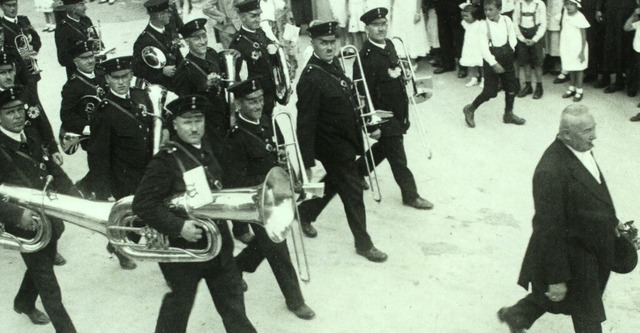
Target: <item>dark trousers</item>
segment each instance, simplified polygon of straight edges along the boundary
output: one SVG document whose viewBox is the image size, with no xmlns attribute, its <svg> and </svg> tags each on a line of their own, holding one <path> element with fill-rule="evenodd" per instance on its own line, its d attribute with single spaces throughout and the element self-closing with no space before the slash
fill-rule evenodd
<svg viewBox="0 0 640 333">
<path fill-rule="evenodd" d="M 500 83 L 505 91 L 505 113 L 512 112 L 513 110 L 514 103 L 516 92 L 518 88 L 518 82 L 514 71 L 507 71 L 501 74 L 497 74 L 487 62 L 484 62 L 483 68 L 484 78 L 484 87 L 482 91 L 475 99 L 472 104 L 476 109 L 485 102 L 498 95 Z"/>
<path fill-rule="evenodd" d="M 370 147 L 373 154 L 376 166 L 386 159 L 388 160 L 395 180 L 401 190 L 402 199 L 405 204 L 413 201 L 419 197 L 414 177 L 407 165 L 407 159 L 403 143 L 403 136 L 383 136 Z M 357 161 L 359 173 L 364 176 L 367 175 L 367 169 L 364 158 L 360 157 Z M 368 150 L 366 156 L 370 166 L 372 165 Z"/>
<path fill-rule="evenodd" d="M 537 319 L 547 312 L 543 308 L 535 302 L 535 298 L 533 294 L 529 294 L 524 298 L 519 301 L 509 310 L 517 321 L 516 323 L 519 327 L 529 329 Z M 572 316 L 573 325 L 575 333 L 602 333 L 602 330 L 600 322 L 589 321 L 589 318 L 583 318 Z"/>
<path fill-rule="evenodd" d="M 200 280 L 204 278 L 216 308 L 228 333 L 251 333 L 256 331 L 246 315 L 240 273 L 232 256 L 233 248 L 233 241 L 229 234 L 227 226 L 219 228 L 224 237 L 221 251 L 217 257 L 210 261 L 199 263 L 158 263 L 164 277 L 171 289 L 164 297 L 159 313 L 155 333 L 173 333 L 186 332 L 188 321 Z"/>
<path fill-rule="evenodd" d="M 318 216 L 334 196 L 338 194 L 342 200 L 348 223 L 355 240 L 355 245 L 356 249 L 365 251 L 370 249 L 373 245 L 370 237 L 366 230 L 366 215 L 364 203 L 362 186 L 360 182 L 361 176 L 358 171 L 355 159 L 348 159 L 341 161 L 321 161 L 326 171 L 327 175 L 323 181 L 325 184 L 325 193 L 324 197 L 310 200 L 304 202 L 299 205 L 299 211 L 302 223 L 309 223 L 315 221 Z"/>
<path fill-rule="evenodd" d="M 38 296 L 40 296 L 44 309 L 48 315 L 57 333 L 75 333 L 76 330 L 62 302 L 61 291 L 55 275 L 53 263 L 57 252 L 57 237 L 54 236 L 45 248 L 35 253 L 21 253 L 23 259 L 27 268 L 19 290 L 14 300 L 14 307 L 21 312 L 29 313 L 35 309 L 35 303 Z"/>
<path fill-rule="evenodd" d="M 457 6 L 463 1 L 445 0 L 440 0 L 433 3 L 438 19 L 438 34 L 441 51 L 441 63 L 443 67 L 456 67 L 455 59 L 460 58 L 461 54 L 464 35 L 464 31 L 461 25 L 461 17 L 460 8 Z"/>
<path fill-rule="evenodd" d="M 261 226 L 252 226 L 255 236 L 253 240 L 235 257 L 238 268 L 242 271 L 253 273 L 266 257 L 288 306 L 288 308 L 297 309 L 305 303 L 301 292 L 299 283 L 296 272 L 292 263 L 286 241 L 279 243 L 273 243 Z"/>
</svg>

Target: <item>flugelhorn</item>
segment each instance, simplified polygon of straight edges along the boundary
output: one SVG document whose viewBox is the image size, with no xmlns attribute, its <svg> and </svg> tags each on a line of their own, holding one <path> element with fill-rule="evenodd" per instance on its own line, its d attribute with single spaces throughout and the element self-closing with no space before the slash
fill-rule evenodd
<svg viewBox="0 0 640 333">
<path fill-rule="evenodd" d="M 156 230 L 147 226 L 134 215 L 131 208 L 133 196 L 123 198 L 116 202 L 92 201 L 48 191 L 44 197 L 40 191 L 12 185 L 0 184 L 0 197 L 19 206 L 35 210 L 41 210 L 43 215 L 55 217 L 89 230 L 95 231 L 107 237 L 110 243 L 121 253 L 133 260 L 140 261 L 169 262 L 201 262 L 213 259 L 221 249 L 222 237 L 218 228 L 213 220 L 235 220 L 257 224 L 264 228 L 273 242 L 283 242 L 294 219 L 294 211 L 293 191 L 288 182 L 286 172 L 277 166 L 270 171 L 262 185 L 250 188 L 229 189 L 212 191 L 212 202 L 196 209 L 190 202 L 191 193 L 184 193 L 168 199 L 165 204 L 172 210 L 201 222 L 208 243 L 204 249 L 186 249 L 174 247 L 159 248 L 153 245 L 155 240 L 166 237 Z M 134 242 L 128 237 L 131 232 L 142 236 L 140 242 Z M 2 244 L 9 246 L 13 244 Z"/>
<path fill-rule="evenodd" d="M 37 74 L 43 71 L 38 66 L 37 60 L 35 57 L 35 53 L 31 45 L 28 37 L 21 31 L 15 36 L 14 43 L 17 51 L 23 58 L 27 56 L 28 64 L 28 68 L 31 74 Z"/>
<path fill-rule="evenodd" d="M 291 81 L 290 72 L 287 58 L 283 47 L 278 44 L 276 54 L 272 56 L 273 61 L 273 65 L 272 69 L 274 82 L 276 91 L 276 101 L 282 105 L 287 105 L 293 92 Z"/>
</svg>

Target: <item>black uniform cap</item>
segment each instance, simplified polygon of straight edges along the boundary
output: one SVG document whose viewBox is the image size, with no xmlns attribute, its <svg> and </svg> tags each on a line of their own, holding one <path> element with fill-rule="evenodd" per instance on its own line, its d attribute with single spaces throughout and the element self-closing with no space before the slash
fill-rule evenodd
<svg viewBox="0 0 640 333">
<path fill-rule="evenodd" d="M 388 9 L 387 9 L 383 7 L 379 7 L 370 10 L 365 13 L 360 17 L 360 21 L 362 21 L 365 25 L 369 25 L 371 23 L 375 20 L 383 18 L 385 18 L 388 13 Z"/>
<path fill-rule="evenodd" d="M 201 18 L 197 19 L 195 19 L 188 22 L 184 24 L 182 28 L 180 28 L 178 32 L 182 35 L 183 38 L 187 38 L 192 36 L 195 32 L 202 30 L 206 31 L 206 27 L 207 19 Z"/>
<path fill-rule="evenodd" d="M 235 7 L 238 9 L 238 13 L 243 13 L 252 11 L 256 10 L 260 10 L 260 0 L 246 0 L 236 4 L 235 3 Z"/>
<path fill-rule="evenodd" d="M 259 81 L 260 77 L 251 77 L 244 81 L 239 82 L 232 85 L 228 88 L 229 92 L 233 93 L 235 98 L 243 98 L 248 95 L 257 91 L 262 90 L 262 88 Z"/>
<path fill-rule="evenodd" d="M 124 56 L 110 59 L 105 61 L 100 64 L 106 73 L 106 74 L 110 74 L 116 71 L 131 69 L 133 60 L 133 56 Z"/>
<path fill-rule="evenodd" d="M 328 36 L 337 36 L 337 30 L 338 22 L 334 21 L 328 21 L 330 22 L 319 23 L 309 27 L 307 30 L 311 38 L 321 37 Z"/>
<path fill-rule="evenodd" d="M 205 110 L 211 106 L 211 105 L 208 99 L 201 95 L 194 94 L 183 96 L 169 103 L 166 107 L 169 111 L 167 118 L 168 121 L 173 121 L 177 117 L 181 116 L 189 112 L 199 112 L 204 115 L 206 112 Z"/>
<path fill-rule="evenodd" d="M 83 41 L 77 41 L 76 43 L 71 50 L 70 53 L 73 58 L 75 58 L 85 53 L 89 52 L 93 52 L 92 43 L 90 43 L 86 40 L 81 40 Z"/>
<path fill-rule="evenodd" d="M 22 90 L 21 86 L 15 86 L 0 92 L 0 109 L 4 108 L 5 105 L 11 102 L 16 100 L 20 100 Z"/>
<path fill-rule="evenodd" d="M 15 61 L 14 57 L 13 57 L 9 54 L 2 52 L 0 52 L 0 66 L 7 65 L 13 65 L 15 64 L 14 60 Z"/>
<path fill-rule="evenodd" d="M 148 13 L 155 13 L 164 11 L 169 9 L 169 4 L 168 0 L 149 0 L 144 3 L 144 7 L 147 9 Z"/>
</svg>

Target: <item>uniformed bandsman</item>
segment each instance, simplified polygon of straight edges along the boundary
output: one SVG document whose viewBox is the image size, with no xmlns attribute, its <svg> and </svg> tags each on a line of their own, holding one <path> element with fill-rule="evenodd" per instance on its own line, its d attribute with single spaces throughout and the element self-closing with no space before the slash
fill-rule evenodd
<svg viewBox="0 0 640 333">
<path fill-rule="evenodd" d="M 260 82 L 264 92 L 264 101 L 263 118 L 262 122 L 266 125 L 271 125 L 271 118 L 275 104 L 275 86 L 273 74 L 273 66 L 271 57 L 277 53 L 277 45 L 271 40 L 266 35 L 260 27 L 262 10 L 260 8 L 260 0 L 245 0 L 235 5 L 242 21 L 242 27 L 235 35 L 230 44 L 229 48 L 238 50 L 241 54 L 243 59 L 247 64 L 248 75 L 251 77 L 261 77 Z"/>
<path fill-rule="evenodd" d="M 16 50 L 15 48 L 5 48 L 4 42 L 5 40 L 4 32 L 4 28 L 0 23 L 0 52 L 5 53 L 9 55 L 16 60 L 16 76 L 15 81 L 17 85 L 26 86 L 28 85 L 30 77 L 29 78 L 30 74 L 28 70 L 24 60 Z"/>
<path fill-rule="evenodd" d="M 419 195 L 414 177 L 407 165 L 407 159 L 403 142 L 403 136 L 409 128 L 409 104 L 406 86 L 396 50 L 392 41 L 387 39 L 388 23 L 386 16 L 389 11 L 385 8 L 375 8 L 362 15 L 359 19 L 365 24 L 368 38 L 360 52 L 360 57 L 366 81 L 375 110 L 384 110 L 393 112 L 393 117 L 386 122 L 381 124 L 380 128 L 371 133 L 372 138 L 378 140 L 371 147 L 376 166 L 387 158 L 394 177 L 401 190 L 402 200 L 405 205 L 419 209 L 433 209 L 433 204 Z M 361 158 L 358 162 L 361 175 L 367 175 L 365 160 Z M 354 80 L 362 77 L 358 66 L 354 66 Z M 366 159 L 371 155 L 365 152 Z"/>
<path fill-rule="evenodd" d="M 104 200 L 112 196 L 117 200 L 123 197 L 134 194 L 152 156 L 153 134 L 153 117 L 146 115 L 146 112 L 152 112 L 151 102 L 147 93 L 143 90 L 130 87 L 133 76 L 131 68 L 133 57 L 128 56 L 110 59 L 102 63 L 109 90 L 93 115 L 90 126 L 90 141 L 88 151 L 89 168 L 93 174 L 93 188 L 97 199 Z M 132 269 L 136 267 L 135 263 L 115 251 L 123 269 Z M 109 251 L 113 252 L 113 248 L 109 247 Z"/>
<path fill-rule="evenodd" d="M 88 29 L 94 25 L 92 21 L 86 14 L 86 0 L 62 0 L 67 9 L 67 15 L 65 19 L 58 23 L 55 32 L 55 41 L 58 61 L 60 65 L 66 68 L 67 78 L 71 77 L 75 71 L 75 67 L 71 51 L 78 41 L 86 40 L 89 36 Z"/>
<path fill-rule="evenodd" d="M 207 184 L 210 189 L 221 189 L 222 170 L 213 152 L 210 141 L 203 139 L 205 132 L 204 110 L 210 106 L 206 98 L 198 95 L 186 95 L 170 103 L 167 107 L 171 112 L 168 122 L 171 138 L 155 156 L 151 161 L 133 200 L 132 211 L 151 227 L 168 236 L 171 246 L 194 249 L 203 248 L 206 243 L 206 237 L 198 222 L 169 209 L 164 203 L 168 198 L 187 192 L 185 182 L 186 172 L 201 168 L 202 178 L 189 178 L 200 184 Z M 158 315 L 155 332 L 160 333 L 185 332 L 198 287 L 199 282 L 204 279 L 227 332 L 251 333 L 256 331 L 246 316 L 241 275 L 233 258 L 234 245 L 226 221 L 216 221 L 222 238 L 221 252 L 213 259 L 205 262 L 193 263 L 159 263 L 160 269 L 171 290 L 165 295 Z"/>
<path fill-rule="evenodd" d="M 51 188 L 61 193 L 78 196 L 80 195 L 67 175 L 53 160 L 47 150 L 41 147 L 45 142 L 38 131 L 33 127 L 26 126 L 27 118 L 25 104 L 21 99 L 21 88 L 15 87 L 0 92 L 0 183 L 10 184 L 40 190 L 45 187 L 48 177 L 52 177 Z M 51 322 L 57 332 L 76 333 L 75 328 L 62 302 L 61 292 L 53 268 L 57 255 L 57 242 L 64 228 L 62 220 L 50 217 L 53 229 L 52 237 L 48 245 L 39 251 L 31 253 L 20 253 L 27 268 L 19 290 L 14 300 L 14 310 L 18 313 L 25 313 L 34 324 L 43 325 Z M 35 213 L 27 209 L 13 207 L 13 214 L 20 214 L 18 225 L 5 223 L 6 231 L 18 237 L 29 239 L 35 236 L 33 217 Z M 36 301 L 39 295 L 47 315 L 36 308 Z M 6 209 L 3 203 L 2 211 Z"/>
<path fill-rule="evenodd" d="M 374 262 L 382 262 L 387 259 L 387 255 L 375 247 L 366 229 L 366 216 L 361 181 L 356 162 L 356 156 L 363 152 L 363 141 L 357 99 L 352 81 L 346 76 L 335 55 L 337 21 L 316 24 L 308 29 L 314 52 L 302 73 L 297 86 L 298 102 L 297 135 L 304 164 L 309 176 L 316 159 L 320 161 L 326 170 L 325 197 L 304 202 L 299 206 L 303 231 L 307 236 L 314 237 L 318 234 L 311 224 L 333 196 L 337 193 L 342 200 L 348 222 L 355 239 L 356 253 Z"/>
<path fill-rule="evenodd" d="M 230 127 L 230 115 L 226 97 L 226 89 L 222 80 L 225 70 L 224 61 L 218 53 L 208 46 L 208 39 L 206 29 L 207 19 L 195 19 L 185 24 L 180 31 L 189 48 L 189 52 L 177 69 L 174 81 L 175 91 L 179 96 L 190 94 L 199 94 L 208 98 L 212 106 L 206 113 L 207 135 L 223 139 Z"/>
<path fill-rule="evenodd" d="M 264 128 L 261 124 L 263 92 L 259 82 L 256 78 L 250 78 L 228 88 L 234 95 L 239 106 L 239 114 L 236 125 L 229 135 L 224 146 L 225 152 L 222 157 L 225 183 L 228 187 L 251 187 L 262 184 L 269 171 L 280 164 L 275 144 L 272 139 L 273 133 L 269 126 Z M 255 236 L 245 249 L 236 256 L 236 263 L 241 271 L 254 273 L 265 257 L 269 263 L 287 304 L 287 308 L 300 318 L 305 319 L 312 319 L 315 315 L 314 311 L 306 305 L 300 287 L 296 272 L 291 261 L 286 241 L 279 243 L 273 243 L 263 228 L 251 226 Z"/>
<path fill-rule="evenodd" d="M 150 17 L 150 22 L 134 43 L 133 52 L 134 59 L 133 68 L 133 72 L 136 77 L 146 80 L 148 83 L 161 85 L 166 88 L 173 91 L 174 87 L 172 81 L 176 71 L 176 65 L 180 63 L 183 59 L 180 49 L 180 42 L 167 27 L 170 21 L 171 15 L 168 0 L 148 0 L 144 4 Z M 142 56 L 144 48 L 148 46 L 152 46 L 157 48 L 166 56 L 166 65 L 162 68 L 156 70 L 145 63 Z"/>
</svg>

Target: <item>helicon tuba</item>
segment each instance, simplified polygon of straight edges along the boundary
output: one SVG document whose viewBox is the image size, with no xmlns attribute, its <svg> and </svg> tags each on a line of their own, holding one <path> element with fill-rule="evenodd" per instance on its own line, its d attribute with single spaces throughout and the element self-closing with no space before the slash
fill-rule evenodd
<svg viewBox="0 0 640 333">
<path fill-rule="evenodd" d="M 173 247 L 160 248 L 153 245 L 155 240 L 165 237 L 157 231 L 147 226 L 139 227 L 142 223 L 131 211 L 132 196 L 126 197 L 116 202 L 92 201 L 66 195 L 49 192 L 43 196 L 41 191 L 12 185 L 0 184 L 0 198 L 31 210 L 40 210 L 47 216 L 56 217 L 73 224 L 105 235 L 117 250 L 132 260 L 162 262 L 199 262 L 211 260 L 219 253 L 222 242 L 221 234 L 213 220 L 217 219 L 250 222 L 264 227 L 273 242 L 283 241 L 294 218 L 294 208 L 293 193 L 285 171 L 276 167 L 271 170 L 262 185 L 250 188 L 229 189 L 212 191 L 212 202 L 196 209 L 190 203 L 189 192 L 167 199 L 166 204 L 170 209 L 186 215 L 191 219 L 201 221 L 208 242 L 204 249 L 185 249 Z M 131 232 L 143 236 L 139 242 L 134 242 L 128 236 Z M 20 247 L 4 239 L 0 245 L 16 248 Z"/>
</svg>

